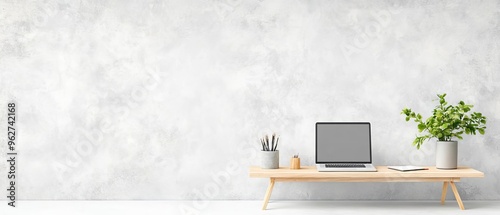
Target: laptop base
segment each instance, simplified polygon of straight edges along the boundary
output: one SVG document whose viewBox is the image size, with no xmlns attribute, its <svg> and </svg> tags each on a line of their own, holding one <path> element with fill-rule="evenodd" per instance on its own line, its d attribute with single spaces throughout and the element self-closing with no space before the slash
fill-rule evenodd
<svg viewBox="0 0 500 215">
<path fill-rule="evenodd" d="M 371 164 L 363 164 L 366 166 L 363 168 L 354 168 L 336 167 L 326 167 L 325 164 L 316 164 L 317 168 L 318 171 L 321 172 L 375 172 L 378 170 Z"/>
</svg>

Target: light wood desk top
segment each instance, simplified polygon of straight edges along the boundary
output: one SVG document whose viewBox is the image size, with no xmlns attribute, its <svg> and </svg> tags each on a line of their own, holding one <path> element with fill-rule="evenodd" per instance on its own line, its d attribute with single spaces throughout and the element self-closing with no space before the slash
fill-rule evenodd
<svg viewBox="0 0 500 215">
<path fill-rule="evenodd" d="M 376 178 L 455 178 L 484 177 L 484 173 L 468 167 L 459 167 L 453 170 L 441 170 L 434 167 L 428 167 L 428 170 L 410 171 L 405 172 L 389 169 L 385 166 L 376 166 L 377 172 L 318 172 L 315 166 L 302 166 L 301 169 L 290 169 L 287 167 L 281 167 L 278 169 L 261 169 L 260 167 L 252 166 L 249 171 L 250 177 L 261 178 L 314 178 L 318 179 L 323 178 L 365 178 L 363 179 Z"/>
</svg>

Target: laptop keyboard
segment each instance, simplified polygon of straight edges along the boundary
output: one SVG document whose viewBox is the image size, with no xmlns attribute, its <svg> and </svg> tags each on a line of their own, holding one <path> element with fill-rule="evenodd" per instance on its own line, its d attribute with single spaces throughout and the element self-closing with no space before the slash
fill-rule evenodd
<svg viewBox="0 0 500 215">
<path fill-rule="evenodd" d="M 333 164 L 325 164 L 325 167 L 328 168 L 365 168 L 365 165 L 364 164 L 360 164 L 344 163 L 335 163 Z"/>
</svg>

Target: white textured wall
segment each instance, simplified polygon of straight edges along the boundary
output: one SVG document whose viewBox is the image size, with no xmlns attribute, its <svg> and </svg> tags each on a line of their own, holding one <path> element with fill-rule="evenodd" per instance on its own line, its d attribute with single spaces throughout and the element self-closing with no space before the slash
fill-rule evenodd
<svg viewBox="0 0 500 215">
<path fill-rule="evenodd" d="M 500 124 L 500 1 L 383 1 L 270 1 L 231 0 L 213 1 L 73 1 L 1 1 L 0 6 L 0 127 L 5 129 L 6 103 L 12 100 L 18 104 L 19 199 L 261 199 L 268 181 L 248 178 L 247 165 L 258 165 L 258 139 L 262 134 L 276 132 L 281 135 L 280 155 L 282 164 L 287 165 L 291 154 L 300 153 L 303 165 L 314 165 L 314 125 L 316 121 L 372 121 L 374 164 L 379 165 L 413 164 L 434 165 L 434 142 L 429 142 L 419 152 L 411 145 L 417 125 L 405 122 L 399 111 L 406 105 L 428 116 L 436 94 L 446 92 L 451 102 L 466 101 L 489 118 L 486 136 L 467 137 L 460 143 L 459 164 L 471 166 L 485 172 L 485 179 L 465 179 L 458 184 L 463 199 L 500 199 L 500 158 Z M 439 199 L 441 183 L 289 183 L 276 185 L 272 198 L 283 199 Z M 1 134 L 0 156 L 5 156 L 5 135 Z M 7 162 L 0 162 L 3 176 Z M 0 177 L 1 187 L 6 183 L 5 177 Z"/>
</svg>

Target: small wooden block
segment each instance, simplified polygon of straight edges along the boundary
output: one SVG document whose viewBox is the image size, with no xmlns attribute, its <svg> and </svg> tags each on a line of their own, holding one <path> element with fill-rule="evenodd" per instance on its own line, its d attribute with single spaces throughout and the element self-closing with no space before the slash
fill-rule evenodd
<svg viewBox="0 0 500 215">
<path fill-rule="evenodd" d="M 300 169 L 300 158 L 291 158 L 290 167 L 290 169 Z"/>
</svg>

